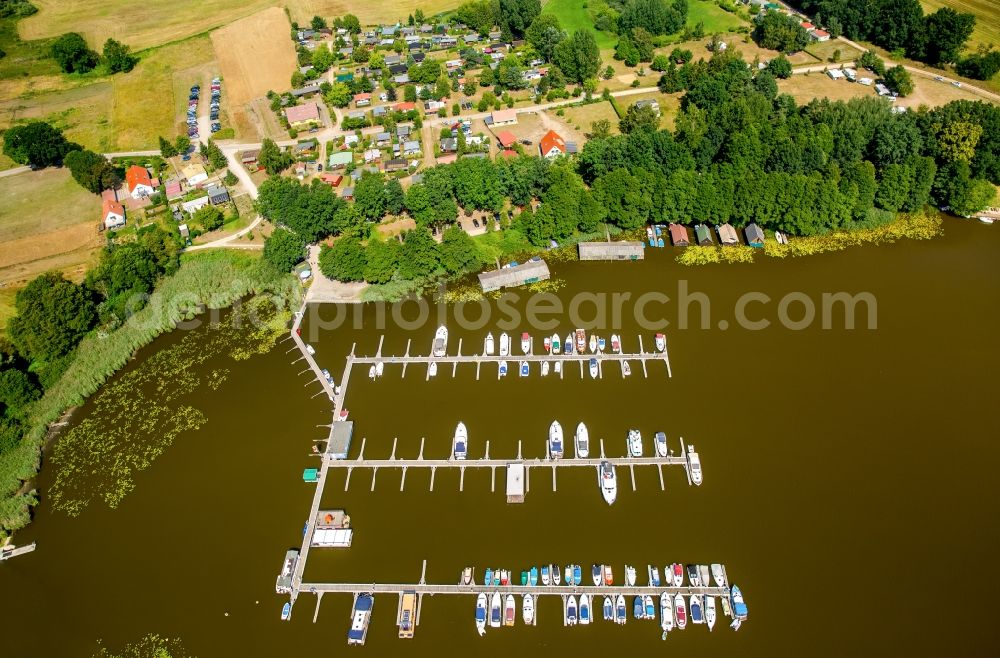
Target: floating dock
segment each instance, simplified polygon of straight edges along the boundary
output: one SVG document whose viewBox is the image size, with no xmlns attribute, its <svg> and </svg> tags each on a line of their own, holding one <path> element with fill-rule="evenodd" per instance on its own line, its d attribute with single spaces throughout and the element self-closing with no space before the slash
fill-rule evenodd
<svg viewBox="0 0 1000 658">
<path fill-rule="evenodd" d="M 32 541 L 32 543 L 18 547 L 12 546 L 4 546 L 0 551 L 0 561 L 4 561 L 12 558 L 32 552 L 36 549 L 36 543 Z"/>
</svg>

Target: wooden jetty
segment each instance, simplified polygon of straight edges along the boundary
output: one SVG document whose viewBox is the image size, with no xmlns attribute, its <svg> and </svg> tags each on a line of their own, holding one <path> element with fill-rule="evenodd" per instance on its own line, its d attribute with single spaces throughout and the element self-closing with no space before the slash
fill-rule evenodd
<svg viewBox="0 0 1000 658">
<path fill-rule="evenodd" d="M 11 546 L 5 546 L 0 549 L 0 561 L 4 561 L 12 558 L 32 552 L 36 549 L 36 542 L 17 547 Z"/>
</svg>

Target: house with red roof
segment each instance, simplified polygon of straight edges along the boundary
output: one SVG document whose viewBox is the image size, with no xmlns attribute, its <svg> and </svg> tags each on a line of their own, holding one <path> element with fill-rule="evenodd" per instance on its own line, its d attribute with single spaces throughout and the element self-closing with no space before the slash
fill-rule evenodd
<svg viewBox="0 0 1000 658">
<path fill-rule="evenodd" d="M 370 106 L 372 97 L 371 93 L 361 93 L 354 95 L 353 100 L 356 107 L 363 107 Z"/>
<path fill-rule="evenodd" d="M 407 112 L 416 109 L 416 104 L 412 102 L 402 102 L 398 103 L 394 106 L 394 110 L 398 112 Z"/>
<path fill-rule="evenodd" d="M 116 229 L 125 225 L 125 208 L 121 203 L 112 198 L 105 197 L 102 204 L 103 222 L 106 229 Z"/>
<path fill-rule="evenodd" d="M 138 165 L 131 165 L 126 171 L 126 184 L 129 195 L 134 199 L 138 200 L 152 195 L 155 191 L 151 177 L 147 169 Z"/>
<path fill-rule="evenodd" d="M 508 131 L 500 131 L 496 136 L 501 146 L 505 149 L 509 149 L 512 145 L 516 143 L 517 139 L 515 135 Z"/>
<path fill-rule="evenodd" d="M 551 130 L 544 135 L 540 141 L 539 147 L 541 156 L 547 158 L 552 158 L 557 157 L 566 153 L 566 145 L 565 141 L 559 134 Z"/>
<path fill-rule="evenodd" d="M 286 108 L 285 111 L 286 118 L 292 127 L 299 127 L 306 126 L 311 123 L 318 123 L 320 120 L 318 106 L 314 101 L 306 104 Z"/>
<path fill-rule="evenodd" d="M 832 37 L 829 33 L 823 30 L 819 29 L 815 29 L 810 32 L 813 39 L 819 42 L 823 42 L 827 41 Z"/>
</svg>

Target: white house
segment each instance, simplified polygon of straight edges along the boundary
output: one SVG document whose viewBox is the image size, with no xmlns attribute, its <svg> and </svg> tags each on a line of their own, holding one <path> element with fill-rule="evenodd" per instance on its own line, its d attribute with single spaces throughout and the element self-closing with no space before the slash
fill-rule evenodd
<svg viewBox="0 0 1000 658">
<path fill-rule="evenodd" d="M 492 124 L 493 127 L 502 126 L 517 124 L 517 114 L 515 110 L 511 109 L 495 111 L 491 112 Z"/>
<path fill-rule="evenodd" d="M 544 135 L 540 141 L 539 147 L 541 156 L 547 158 L 553 158 L 565 154 L 567 150 L 565 141 L 559 134 L 551 130 Z"/>
<path fill-rule="evenodd" d="M 106 229 L 114 229 L 119 228 L 125 225 L 125 210 L 123 205 L 114 199 L 106 198 L 103 203 L 103 223 Z"/>
<path fill-rule="evenodd" d="M 192 163 L 182 169 L 182 174 L 186 180 L 189 187 L 193 187 L 208 180 L 208 175 L 203 165 L 196 163 Z"/>
<path fill-rule="evenodd" d="M 140 199 L 152 195 L 155 190 L 152 184 L 152 180 L 146 168 L 138 165 L 131 165 L 126 172 L 126 181 L 128 192 L 133 199 Z"/>
<path fill-rule="evenodd" d="M 369 149 L 364 151 L 364 161 L 367 163 L 381 159 L 381 151 L 378 149 Z"/>
<path fill-rule="evenodd" d="M 181 203 L 185 212 L 192 214 L 199 209 L 209 204 L 209 198 L 207 195 L 202 197 Z"/>
</svg>

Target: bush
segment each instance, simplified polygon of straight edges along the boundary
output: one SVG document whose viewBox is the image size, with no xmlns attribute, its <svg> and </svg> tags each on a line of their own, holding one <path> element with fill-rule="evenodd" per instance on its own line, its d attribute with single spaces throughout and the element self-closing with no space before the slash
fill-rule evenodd
<svg viewBox="0 0 1000 658">
<path fill-rule="evenodd" d="M 291 271 L 293 267 L 304 259 L 305 241 L 290 230 L 283 228 L 278 228 L 269 236 L 265 240 L 263 255 L 264 259 L 275 267 L 278 271 L 285 272 Z"/>
<path fill-rule="evenodd" d="M 56 61 L 62 71 L 66 73 L 85 73 L 94 69 L 99 64 L 99 57 L 97 53 L 90 49 L 82 36 L 74 31 L 58 37 L 50 48 L 50 54 Z"/>
</svg>

